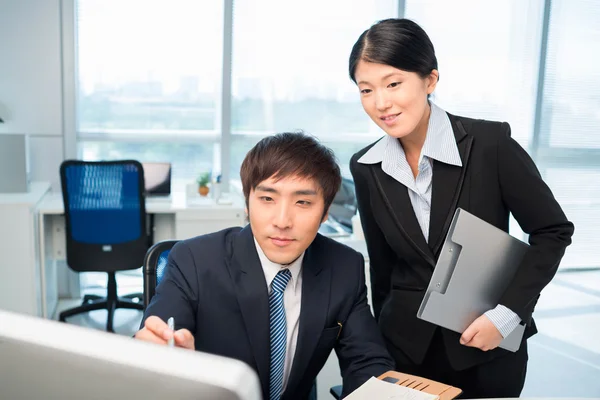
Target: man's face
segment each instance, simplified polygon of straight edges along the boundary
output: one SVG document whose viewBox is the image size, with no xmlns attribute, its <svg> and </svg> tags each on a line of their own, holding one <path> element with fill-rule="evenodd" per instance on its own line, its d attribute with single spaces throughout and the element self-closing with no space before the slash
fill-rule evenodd
<svg viewBox="0 0 600 400">
<path fill-rule="evenodd" d="M 293 262 L 307 249 L 317 235 L 320 224 L 328 218 L 326 214 L 324 218 L 324 200 L 321 189 L 315 180 L 303 178 L 296 176 L 290 176 L 276 180 L 272 177 L 259 183 L 255 189 L 251 190 L 248 201 L 248 210 L 250 224 L 255 238 L 268 259 L 272 262 L 285 265 Z"/>
</svg>

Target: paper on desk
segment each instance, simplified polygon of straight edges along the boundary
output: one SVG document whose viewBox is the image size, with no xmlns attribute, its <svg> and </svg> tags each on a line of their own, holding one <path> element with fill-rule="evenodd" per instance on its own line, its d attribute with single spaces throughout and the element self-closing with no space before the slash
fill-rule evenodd
<svg viewBox="0 0 600 400">
<path fill-rule="evenodd" d="M 383 381 L 373 377 L 345 398 L 345 400 L 368 400 L 379 399 L 402 400 L 433 400 L 438 399 L 438 396 L 402 386 Z"/>
</svg>

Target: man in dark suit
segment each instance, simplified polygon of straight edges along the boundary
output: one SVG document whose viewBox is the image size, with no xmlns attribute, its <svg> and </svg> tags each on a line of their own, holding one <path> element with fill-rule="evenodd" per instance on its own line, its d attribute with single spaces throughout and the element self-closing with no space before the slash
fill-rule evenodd
<svg viewBox="0 0 600 400">
<path fill-rule="evenodd" d="M 341 183 L 340 171 L 332 152 L 312 138 L 300 133 L 283 133 L 263 139 L 248 153 L 242 165 L 241 176 L 250 224 L 244 228 L 233 228 L 180 242 L 171 251 L 166 273 L 145 313 L 143 328 L 136 334 L 136 338 L 163 344 L 174 335 L 176 345 L 242 360 L 257 370 L 265 399 L 303 399 L 309 396 L 317 375 L 334 348 L 339 358 L 345 395 L 355 389 L 371 377 L 395 368 L 367 303 L 363 259 L 359 253 L 317 233 Z M 175 318 L 176 332 L 169 330 L 165 322 L 170 316 Z"/>
</svg>

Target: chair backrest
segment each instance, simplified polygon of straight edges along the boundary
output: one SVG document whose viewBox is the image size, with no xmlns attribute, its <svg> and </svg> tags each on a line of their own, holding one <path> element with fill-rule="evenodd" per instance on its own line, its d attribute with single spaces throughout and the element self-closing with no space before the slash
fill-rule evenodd
<svg viewBox="0 0 600 400">
<path fill-rule="evenodd" d="M 155 293 L 156 287 L 162 279 L 166 271 L 168 256 L 171 249 L 178 241 L 176 240 L 166 240 L 154 244 L 147 252 L 144 261 L 144 307 L 147 307 Z"/>
<path fill-rule="evenodd" d="M 144 184 L 143 167 L 138 161 L 132 160 L 92 162 L 72 160 L 62 162 L 60 169 L 61 182 L 66 222 L 67 248 L 67 263 L 74 271 L 97 271 L 112 272 L 120 270 L 134 269 L 140 267 L 148 247 L 148 237 L 144 193 Z"/>
</svg>

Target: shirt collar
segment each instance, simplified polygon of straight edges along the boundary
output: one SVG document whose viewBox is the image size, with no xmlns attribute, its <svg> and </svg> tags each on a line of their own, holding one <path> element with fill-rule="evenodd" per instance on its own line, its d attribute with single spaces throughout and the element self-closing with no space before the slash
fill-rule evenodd
<svg viewBox="0 0 600 400">
<path fill-rule="evenodd" d="M 431 110 L 425 142 L 421 152 L 420 159 L 427 157 L 442 162 L 460 167 L 462 164 L 450 120 L 446 112 L 432 102 L 430 102 Z M 397 139 L 387 135 L 372 146 L 357 162 L 364 164 L 375 164 L 383 161 L 390 152 L 397 153 L 400 148 L 402 154 L 404 154 L 402 147 Z"/>
<path fill-rule="evenodd" d="M 277 264 L 269 260 L 254 237 L 255 246 L 264 272 L 267 285 L 270 291 L 271 283 L 279 271 L 286 268 L 289 269 L 292 275 L 289 283 L 295 290 L 298 283 L 298 278 L 301 271 L 303 258 L 305 253 L 304 251 L 295 261 L 288 265 Z"/>
<path fill-rule="evenodd" d="M 421 153 L 421 157 L 426 156 L 437 161 L 452 165 L 461 167 L 462 165 L 456 141 L 450 120 L 446 112 L 432 102 L 430 102 L 431 110 L 426 138 Z"/>
</svg>

